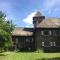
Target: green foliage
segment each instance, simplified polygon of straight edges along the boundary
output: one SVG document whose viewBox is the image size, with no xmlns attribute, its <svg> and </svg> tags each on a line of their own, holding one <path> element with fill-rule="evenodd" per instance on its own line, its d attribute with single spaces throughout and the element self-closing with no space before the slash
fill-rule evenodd
<svg viewBox="0 0 60 60">
<path fill-rule="evenodd" d="M 11 33 L 15 26 L 11 23 L 13 22 L 5 19 L 6 15 L 4 13 L 3 14 L 1 10 L 0 13 L 0 49 L 3 49 L 12 45 L 12 42 Z"/>
</svg>

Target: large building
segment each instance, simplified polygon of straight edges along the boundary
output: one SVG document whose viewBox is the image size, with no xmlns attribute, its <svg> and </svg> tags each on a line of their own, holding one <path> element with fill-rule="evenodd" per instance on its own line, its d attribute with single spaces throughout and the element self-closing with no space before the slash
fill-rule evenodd
<svg viewBox="0 0 60 60">
<path fill-rule="evenodd" d="M 56 48 L 59 49 L 60 47 L 60 18 L 48 18 L 44 16 L 43 16 L 38 10 L 33 18 L 33 22 L 32 22 L 34 26 L 34 28 L 15 28 L 13 32 L 12 33 L 12 39 L 14 43 L 13 44 L 15 45 L 13 45 L 15 49 L 26 50 L 34 50 L 38 49 L 51 50 L 56 50 Z"/>
</svg>

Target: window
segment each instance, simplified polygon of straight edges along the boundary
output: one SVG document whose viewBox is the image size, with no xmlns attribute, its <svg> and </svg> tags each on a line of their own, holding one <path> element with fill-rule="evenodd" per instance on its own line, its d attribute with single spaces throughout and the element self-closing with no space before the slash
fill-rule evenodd
<svg viewBox="0 0 60 60">
<path fill-rule="evenodd" d="M 41 31 L 41 35 L 43 35 L 43 31 Z"/>
<path fill-rule="evenodd" d="M 28 38 L 26 38 L 26 42 L 29 42 L 30 44 L 30 39 Z"/>
<path fill-rule="evenodd" d="M 42 42 L 42 46 L 47 47 L 51 46 L 50 45 L 50 43 L 48 42 Z"/>
<path fill-rule="evenodd" d="M 44 35 L 49 35 L 49 31 L 45 30 L 47 31 L 44 31 Z"/>
<path fill-rule="evenodd" d="M 42 42 L 42 46 L 44 46 L 44 42 Z"/>
<path fill-rule="evenodd" d="M 41 31 L 41 35 L 51 35 L 53 33 L 49 30 L 43 30 L 45 31 Z"/>
<path fill-rule="evenodd" d="M 53 46 L 52 43 L 53 42 L 50 42 L 50 46 Z"/>
<path fill-rule="evenodd" d="M 16 38 L 16 43 L 18 43 L 18 38 Z"/>
<path fill-rule="evenodd" d="M 33 42 L 34 41 L 32 37 L 31 42 Z"/>
<path fill-rule="evenodd" d="M 51 31 L 47 30 L 44 30 L 42 33 L 42 34 L 47 35 L 51 35 Z"/>
<path fill-rule="evenodd" d="M 56 46 L 56 43 L 54 42 L 50 42 L 50 46 Z"/>
<path fill-rule="evenodd" d="M 58 41 L 57 43 L 56 41 L 56 46 L 59 46 L 60 48 L 60 41 Z"/>
<path fill-rule="evenodd" d="M 26 42 L 29 42 L 28 38 L 26 38 Z"/>
<path fill-rule="evenodd" d="M 55 46 L 56 46 L 56 42 L 42 42 L 42 46 L 46 47 Z"/>
<path fill-rule="evenodd" d="M 56 35 L 59 35 L 60 33 L 60 31 L 58 29 L 56 32 Z"/>
<path fill-rule="evenodd" d="M 49 47 L 50 45 L 49 41 L 46 41 L 44 44 L 45 47 Z"/>
</svg>

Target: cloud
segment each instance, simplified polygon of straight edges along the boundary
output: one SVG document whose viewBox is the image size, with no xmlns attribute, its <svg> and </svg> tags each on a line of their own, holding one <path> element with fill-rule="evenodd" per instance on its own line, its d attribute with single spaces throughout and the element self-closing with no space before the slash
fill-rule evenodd
<svg viewBox="0 0 60 60">
<path fill-rule="evenodd" d="M 1 3 L 0 1 L 0 10 L 2 10 L 4 12 L 11 11 L 11 6 L 12 8 L 11 3 L 2 1 Z"/>
<path fill-rule="evenodd" d="M 27 25 L 24 27 L 32 27 L 33 29 L 33 25 Z"/>
<path fill-rule="evenodd" d="M 45 0 L 43 3 L 44 10 L 45 9 L 50 9 L 60 5 L 60 0 Z"/>
<path fill-rule="evenodd" d="M 59 8 L 55 8 L 54 10 L 55 12 L 59 10 L 60 10 Z"/>
<path fill-rule="evenodd" d="M 27 16 L 27 17 L 23 19 L 23 23 L 24 22 L 28 25 L 30 25 L 28 26 L 32 25 L 33 21 L 33 18 L 36 13 L 36 11 L 35 11 L 31 13 Z"/>
<path fill-rule="evenodd" d="M 58 11 L 60 8 L 60 0 L 44 0 L 42 6 L 43 13 L 44 12 L 49 12 L 46 14 L 52 14 L 52 12 L 58 12 Z"/>
</svg>

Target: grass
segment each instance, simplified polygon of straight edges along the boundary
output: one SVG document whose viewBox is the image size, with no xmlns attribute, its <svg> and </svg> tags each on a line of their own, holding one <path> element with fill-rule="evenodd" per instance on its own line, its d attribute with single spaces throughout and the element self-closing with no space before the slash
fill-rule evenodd
<svg viewBox="0 0 60 60">
<path fill-rule="evenodd" d="M 45 53 L 39 52 L 41 53 L 35 52 L 5 52 L 1 54 L 3 55 L 1 57 L 0 55 L 0 60 L 60 60 L 60 53 Z"/>
</svg>

